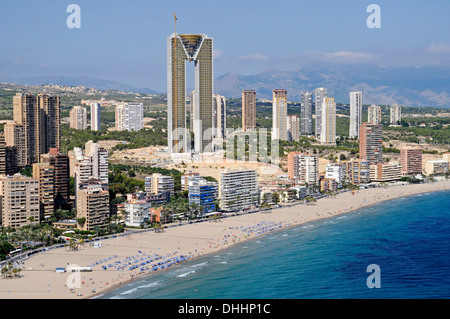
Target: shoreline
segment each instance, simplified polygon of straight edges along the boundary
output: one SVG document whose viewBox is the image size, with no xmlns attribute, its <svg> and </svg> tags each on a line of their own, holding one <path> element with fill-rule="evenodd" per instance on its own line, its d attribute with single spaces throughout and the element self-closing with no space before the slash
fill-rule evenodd
<svg viewBox="0 0 450 319">
<path fill-rule="evenodd" d="M 149 258 L 150 254 L 169 257 L 181 255 L 192 256 L 184 261 L 198 259 L 247 241 L 275 231 L 290 228 L 314 221 L 345 214 L 393 199 L 438 191 L 450 190 L 450 180 L 424 184 L 413 184 L 357 190 L 353 196 L 351 192 L 340 193 L 334 198 L 323 198 L 313 205 L 298 204 L 272 209 L 270 213 L 258 212 L 226 217 L 217 222 L 207 222 L 188 224 L 167 229 L 162 233 L 147 232 L 129 235 L 125 237 L 104 240 L 102 248 L 87 247 L 75 252 L 68 252 L 63 248 L 31 257 L 24 261 L 23 279 L 0 279 L 0 298 L 27 299 L 96 299 L 120 287 L 149 275 L 158 275 L 169 268 L 139 273 L 126 270 L 116 271 L 102 270 L 101 266 L 94 266 L 92 272 L 81 273 L 83 286 L 76 289 L 79 294 L 71 293 L 64 284 L 69 273 L 59 274 L 54 273 L 55 267 L 61 266 L 63 260 L 67 260 L 67 264 L 77 264 L 81 266 L 105 256 L 118 256 L 110 260 L 135 256 L 137 251 L 142 252 L 141 258 Z M 47 269 L 38 269 L 43 263 Z M 94 286 L 95 292 L 91 292 Z"/>
</svg>

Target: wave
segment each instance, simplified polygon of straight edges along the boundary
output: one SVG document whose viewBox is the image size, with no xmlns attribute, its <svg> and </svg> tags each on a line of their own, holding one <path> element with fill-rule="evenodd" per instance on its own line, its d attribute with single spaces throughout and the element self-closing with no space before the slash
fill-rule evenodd
<svg viewBox="0 0 450 319">
<path fill-rule="evenodd" d="M 134 293 L 138 291 L 138 288 L 134 288 L 129 290 L 128 290 L 124 292 L 120 293 L 120 295 L 126 295 Z"/>
<path fill-rule="evenodd" d="M 192 271 L 189 271 L 185 273 L 178 275 L 175 277 L 183 278 L 189 275 L 190 274 L 195 273 L 195 270 L 190 270 Z"/>
</svg>

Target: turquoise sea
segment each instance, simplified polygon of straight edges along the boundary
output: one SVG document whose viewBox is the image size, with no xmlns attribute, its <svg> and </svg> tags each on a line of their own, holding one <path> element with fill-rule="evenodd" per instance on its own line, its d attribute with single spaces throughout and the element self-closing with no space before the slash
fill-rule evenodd
<svg viewBox="0 0 450 319">
<path fill-rule="evenodd" d="M 213 254 L 178 265 L 165 272 L 148 275 L 99 297 L 106 299 L 185 299 L 303 299 L 307 298 L 322 299 L 349 299 L 372 298 L 380 299 L 419 298 L 450 298 L 450 191 L 440 191 L 391 200 L 345 215 L 315 222 L 267 234 Z M 372 273 L 367 271 L 367 266 L 378 265 L 380 288 L 368 288 L 367 279 Z"/>
</svg>

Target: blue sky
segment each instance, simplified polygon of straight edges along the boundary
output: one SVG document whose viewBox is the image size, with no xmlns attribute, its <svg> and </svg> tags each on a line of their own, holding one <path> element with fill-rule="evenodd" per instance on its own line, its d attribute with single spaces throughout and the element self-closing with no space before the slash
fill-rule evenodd
<svg viewBox="0 0 450 319">
<path fill-rule="evenodd" d="M 215 77 L 231 71 L 245 74 L 255 74 L 271 68 L 282 70 L 294 70 L 302 67 L 326 63 L 337 64 L 371 64 L 391 66 L 450 66 L 450 21 L 447 16 L 450 11 L 450 1 L 380 0 L 322 0 L 312 1 L 290 0 L 230 0 L 226 1 L 206 0 L 179 1 L 175 0 L 130 0 L 126 1 L 102 0 L 25 0 L 11 1 L 1 0 L 0 5 L 0 76 L 10 77 L 35 76 L 87 76 L 165 91 L 166 85 L 166 39 L 173 31 L 173 11 L 178 15 L 178 33 L 203 33 L 214 38 L 215 59 L 214 66 Z M 66 25 L 67 14 L 66 9 L 73 2 L 81 7 L 81 29 L 69 29 Z M 369 29 L 366 24 L 367 14 L 366 9 L 373 2 L 381 7 L 381 29 Z"/>
</svg>

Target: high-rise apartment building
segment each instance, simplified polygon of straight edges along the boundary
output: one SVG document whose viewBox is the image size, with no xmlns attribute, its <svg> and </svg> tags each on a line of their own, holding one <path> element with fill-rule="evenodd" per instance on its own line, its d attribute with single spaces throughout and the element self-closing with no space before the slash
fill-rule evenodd
<svg viewBox="0 0 450 319">
<path fill-rule="evenodd" d="M 102 184 L 95 179 L 91 179 L 79 189 L 77 193 L 76 203 L 77 211 L 77 218 L 84 218 L 85 222 L 80 227 L 81 230 L 94 231 L 98 229 L 106 228 L 108 223 L 107 219 L 110 213 L 109 204 L 109 192 L 103 189 Z"/>
<path fill-rule="evenodd" d="M 273 113 L 272 117 L 273 121 L 272 130 L 272 140 L 276 139 L 283 140 L 287 140 L 287 91 L 284 89 L 274 89 L 273 92 Z"/>
<path fill-rule="evenodd" d="M 60 98 L 57 96 L 42 94 L 37 95 L 17 93 L 13 98 L 13 114 L 15 122 L 24 126 L 25 140 L 26 164 L 29 165 L 39 162 L 40 155 L 48 152 L 50 148 L 56 147 L 60 148 Z"/>
<path fill-rule="evenodd" d="M 317 88 L 316 87 L 314 96 L 315 106 L 315 137 L 319 139 L 321 134 L 322 124 L 322 119 L 321 121 L 322 115 L 322 105 L 324 101 L 327 96 L 327 89 L 322 87 L 321 88 Z"/>
<path fill-rule="evenodd" d="M 39 185 L 40 213 L 45 219 L 45 217 L 49 218 L 54 212 L 55 207 L 54 198 L 55 200 L 54 191 L 55 190 L 54 183 L 54 167 L 47 163 L 33 163 L 33 178 L 39 179 Z"/>
<path fill-rule="evenodd" d="M 27 177 L 18 174 L 11 176 L 0 176 L 0 215 L 3 228 L 4 227 L 20 228 L 25 225 L 34 224 L 38 224 L 40 221 L 40 204 L 39 183 L 39 179 Z"/>
<path fill-rule="evenodd" d="M 400 159 L 401 171 L 402 175 L 411 175 L 422 174 L 422 149 L 409 147 L 410 148 L 402 148 L 400 151 Z"/>
<path fill-rule="evenodd" d="M 255 170 L 248 170 L 244 169 L 238 170 L 231 170 L 227 169 L 220 172 L 219 181 L 219 195 L 221 208 L 223 211 L 234 212 L 253 209 L 259 205 L 259 190 L 257 180 L 257 174 Z"/>
<path fill-rule="evenodd" d="M 138 131 L 144 128 L 144 122 L 143 103 L 123 103 L 125 104 L 120 104 L 116 106 L 115 121 L 116 119 L 116 131 Z"/>
<path fill-rule="evenodd" d="M 174 181 L 173 177 L 169 176 L 167 176 L 157 173 L 155 173 L 151 176 L 145 177 L 145 191 L 149 193 L 158 194 L 168 192 L 172 197 L 174 193 Z"/>
<path fill-rule="evenodd" d="M 344 169 L 343 165 L 334 163 L 328 163 L 326 167 L 325 177 L 328 179 L 332 179 L 336 181 L 336 183 L 341 184 L 344 180 L 345 175 L 344 174 Z"/>
<path fill-rule="evenodd" d="M 300 120 L 298 116 L 296 115 L 289 115 L 287 120 L 288 140 L 295 141 L 299 141 L 300 133 Z"/>
<path fill-rule="evenodd" d="M 336 145 L 336 106 L 334 98 L 325 98 L 322 104 L 321 111 L 322 111 L 321 120 L 321 124 L 320 143 L 327 145 Z"/>
<path fill-rule="evenodd" d="M 207 181 L 199 177 L 198 179 L 190 181 L 188 185 L 189 195 L 189 204 L 196 204 L 200 208 L 203 213 L 207 213 L 215 211 L 219 208 L 215 206 L 218 195 L 218 183 L 212 182 Z"/>
<path fill-rule="evenodd" d="M 350 97 L 350 116 L 349 137 L 352 138 L 359 138 L 359 128 L 362 122 L 362 94 L 361 90 L 356 92 L 351 92 L 349 93 Z"/>
<path fill-rule="evenodd" d="M 401 166 L 397 163 L 389 162 L 391 163 L 378 163 L 370 166 L 370 177 L 371 181 L 376 182 L 385 182 L 399 180 L 401 179 Z"/>
<path fill-rule="evenodd" d="M 310 92 L 302 92 L 301 95 L 301 121 L 300 125 L 301 129 L 301 134 L 310 135 L 314 134 L 313 133 L 313 128 L 312 107 L 312 93 Z"/>
<path fill-rule="evenodd" d="M 245 131 L 256 128 L 256 91 L 252 90 L 243 90 L 242 93 L 242 129 Z"/>
<path fill-rule="evenodd" d="M 370 162 L 366 160 L 357 159 L 359 160 L 342 161 L 339 163 L 343 166 L 344 180 L 347 182 L 356 185 L 364 183 L 370 183 Z"/>
<path fill-rule="evenodd" d="M 7 146 L 5 142 L 5 136 L 2 134 L 0 134 L 0 175 L 13 175 L 18 172 L 17 157 L 17 150 L 16 146 Z"/>
<path fill-rule="evenodd" d="M 76 129 L 80 130 L 84 130 L 87 129 L 87 111 L 85 107 L 81 106 L 74 106 L 70 112 L 70 127 Z"/>
<path fill-rule="evenodd" d="M 53 167 L 54 173 L 54 198 L 55 208 L 60 208 L 64 204 L 68 203 L 70 198 L 69 186 L 70 182 L 69 162 L 69 158 L 67 154 L 61 153 L 58 148 L 50 148 L 49 153 L 41 155 L 41 162 L 47 163 Z"/>
<path fill-rule="evenodd" d="M 92 174 L 91 176 L 97 179 L 101 182 L 103 187 L 106 189 L 108 188 L 108 162 L 109 156 L 108 151 L 104 147 L 100 147 L 99 143 L 93 143 L 93 141 L 88 141 L 85 145 L 85 154 L 90 160 L 92 164 Z"/>
<path fill-rule="evenodd" d="M 91 103 L 90 109 L 91 123 L 91 130 L 93 131 L 97 131 L 101 130 L 101 110 L 100 103 Z"/>
<path fill-rule="evenodd" d="M 297 152 L 290 152 L 288 155 L 288 175 L 289 179 L 296 181 L 302 184 L 310 184 L 308 185 L 318 184 L 319 180 L 318 167 L 318 158 L 316 155 Z"/>
<path fill-rule="evenodd" d="M 400 106 L 396 104 L 392 104 L 390 108 L 390 124 L 392 125 L 396 125 L 400 123 L 401 119 L 401 106 Z"/>
<path fill-rule="evenodd" d="M 194 62 L 195 68 L 195 73 L 194 120 L 193 126 L 194 130 L 194 149 L 196 153 L 212 152 L 212 141 L 213 137 L 212 130 L 213 76 L 213 39 L 205 35 L 193 34 L 180 34 L 174 33 L 167 40 L 167 58 L 168 64 L 167 75 L 168 130 L 168 148 L 170 153 L 185 153 L 189 152 L 190 144 L 190 136 L 186 124 L 186 61 Z"/>
<path fill-rule="evenodd" d="M 382 110 L 380 106 L 376 105 L 372 105 L 368 107 L 368 123 L 375 124 L 381 124 L 382 122 Z"/>
<path fill-rule="evenodd" d="M 382 155 L 382 125 L 378 125 L 366 123 L 363 123 L 360 127 L 359 153 L 359 158 L 369 161 L 371 165 L 383 162 Z"/>
<path fill-rule="evenodd" d="M 222 138 L 226 137 L 226 98 L 223 96 L 216 94 L 213 97 L 213 118 L 212 125 L 213 123 L 214 136 L 218 138 Z"/>
<path fill-rule="evenodd" d="M 17 153 L 17 167 L 25 167 L 27 164 L 26 159 L 26 143 L 24 125 L 13 122 L 14 123 L 9 123 L 5 124 L 4 129 L 5 140 L 6 146 L 12 146 L 16 147 Z"/>
</svg>

